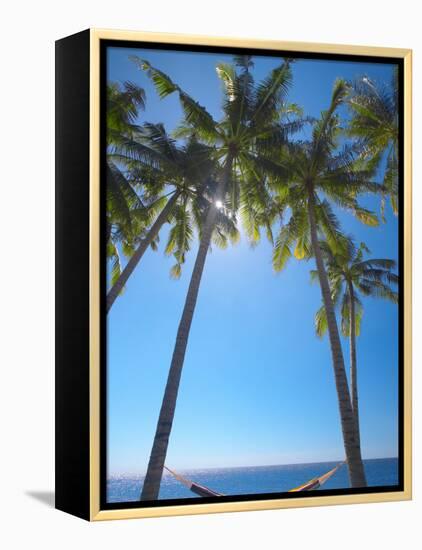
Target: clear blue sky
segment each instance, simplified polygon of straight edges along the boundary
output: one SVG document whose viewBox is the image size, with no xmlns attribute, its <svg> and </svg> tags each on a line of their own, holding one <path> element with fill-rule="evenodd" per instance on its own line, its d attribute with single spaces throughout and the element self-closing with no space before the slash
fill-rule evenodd
<svg viewBox="0 0 422 550">
<path fill-rule="evenodd" d="M 314 314 L 321 302 L 319 285 L 310 285 L 309 271 L 314 268 L 314 262 L 291 261 L 283 273 L 274 274 L 271 264 L 271 246 L 264 240 L 253 250 L 244 237 L 238 245 L 223 251 L 214 248 L 208 256 L 189 340 L 167 460 L 169 467 L 196 468 L 279 464 L 336 460 L 344 456 L 335 387 L 327 338 L 317 339 L 314 332 Z M 164 257 L 165 228 L 158 253 L 148 250 L 108 317 L 108 473 L 143 473 L 146 469 L 173 349 L 175 337 L 196 252 L 195 246 L 190 253 L 179 281 L 170 280 L 169 271 L 174 259 Z M 358 359 L 362 446 L 364 458 L 397 456 L 398 308 L 384 301 L 366 298 L 362 334 L 358 340 Z M 110 48 L 108 52 L 108 81 L 134 81 L 146 90 L 147 106 L 139 121 L 163 122 L 170 131 L 180 121 L 181 111 L 176 96 L 160 100 L 150 82 L 128 59 L 128 55 L 138 54 L 168 74 L 219 119 L 221 92 L 215 69 L 216 62 L 232 59 L 225 55 Z M 334 80 L 338 77 L 352 78 L 365 74 L 388 85 L 393 69 L 388 65 L 302 60 L 293 65 L 294 83 L 289 100 L 302 106 L 307 114 L 316 116 L 328 105 Z M 343 228 L 368 245 L 374 257 L 397 258 L 397 221 L 387 207 L 387 224 L 374 228 L 365 227 L 346 213 L 339 213 Z M 254 75 L 258 81 L 278 62 L 274 58 L 255 57 Z M 379 201 L 365 196 L 361 203 L 379 211 Z M 345 358 L 348 365 L 348 341 L 343 340 Z"/>
</svg>

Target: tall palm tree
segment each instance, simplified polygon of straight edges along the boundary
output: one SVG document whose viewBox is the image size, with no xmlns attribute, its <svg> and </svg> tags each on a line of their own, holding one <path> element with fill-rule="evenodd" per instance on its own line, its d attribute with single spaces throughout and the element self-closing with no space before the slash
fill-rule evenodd
<svg viewBox="0 0 422 550">
<path fill-rule="evenodd" d="M 153 246 L 163 225 L 169 221 L 179 227 L 179 241 L 181 227 L 187 227 L 182 214 L 187 215 L 190 201 L 200 200 L 207 185 L 207 180 L 215 166 L 210 156 L 210 148 L 193 138 L 189 139 L 183 146 L 179 146 L 167 133 L 163 125 L 146 123 L 134 133 L 129 143 L 125 141 L 121 147 L 115 147 L 109 156 L 126 167 L 125 177 L 132 188 L 146 200 L 135 210 L 131 210 L 130 214 L 136 213 L 139 220 L 143 222 L 145 229 L 134 245 L 128 250 L 129 260 L 114 280 L 107 296 L 106 309 L 109 311 L 149 246 Z M 173 270 L 173 274 L 180 270 L 181 261 L 177 262 L 178 267 Z"/>
<path fill-rule="evenodd" d="M 289 60 L 283 61 L 260 83 L 256 85 L 251 72 L 252 63 L 249 56 L 235 58 L 234 65 L 223 64 L 217 65 L 217 73 L 223 84 L 224 93 L 223 104 L 223 119 L 217 123 L 209 112 L 161 71 L 151 66 L 149 62 L 134 57 L 135 64 L 151 78 L 161 99 L 173 93 L 178 94 L 185 118 L 184 123 L 177 133 L 178 137 L 192 135 L 215 148 L 214 157 L 220 166 L 215 191 L 203 222 L 199 247 L 178 329 L 168 377 L 141 496 L 141 500 L 154 500 L 158 497 L 175 411 L 177 397 L 188 340 L 207 254 L 216 225 L 218 213 L 222 208 L 234 221 L 241 198 L 241 184 L 250 177 L 256 179 L 264 170 L 278 181 L 286 175 L 283 168 L 271 158 L 271 151 L 286 141 L 289 133 L 296 130 L 295 121 L 283 121 L 280 115 L 292 78 Z"/>
<path fill-rule="evenodd" d="M 389 195 L 391 204 L 394 214 L 398 215 L 398 177 L 399 131 L 398 70 L 394 68 L 391 84 L 387 87 L 378 84 L 367 77 L 363 77 L 355 83 L 348 102 L 353 115 L 349 124 L 349 134 L 358 138 L 363 148 L 363 157 L 369 160 L 374 169 L 380 168 L 385 161 L 384 179 L 385 193 Z M 384 197 L 381 210 L 384 211 Z"/>
<path fill-rule="evenodd" d="M 344 81 L 340 80 L 335 83 L 330 104 L 327 110 L 322 112 L 320 118 L 314 123 L 311 140 L 291 144 L 284 152 L 290 164 L 289 186 L 276 191 L 276 199 L 281 213 L 287 208 L 289 218 L 281 226 L 280 232 L 275 242 L 273 254 L 273 265 L 276 270 L 281 270 L 292 255 L 299 259 L 314 257 L 316 264 L 326 316 L 345 452 L 348 465 L 351 487 L 362 487 L 366 485 L 366 481 L 360 446 L 355 427 L 342 349 L 329 282 L 320 245 L 320 238 L 323 237 L 335 251 L 340 251 L 346 246 L 347 240 L 341 231 L 340 225 L 330 203 L 333 203 L 348 210 L 364 223 L 370 225 L 378 225 L 378 219 L 373 213 L 361 207 L 355 199 L 361 191 L 379 192 L 379 186 L 369 180 L 369 174 L 360 163 L 355 162 L 355 149 L 346 145 L 341 150 L 339 141 L 342 131 L 337 110 L 347 97 L 348 87 Z"/>
<path fill-rule="evenodd" d="M 362 242 L 357 249 L 351 241 L 343 253 L 334 253 L 326 243 L 321 243 L 321 249 L 325 259 L 326 267 L 331 290 L 332 299 L 335 306 L 339 305 L 341 317 L 341 330 L 344 337 L 349 337 L 350 355 L 350 384 L 351 402 L 356 424 L 358 436 L 360 441 L 357 372 L 356 338 L 360 333 L 361 321 L 363 313 L 363 307 L 359 295 L 386 299 L 394 303 L 398 303 L 398 293 L 391 288 L 398 285 L 398 276 L 392 272 L 396 267 L 396 262 L 392 260 L 371 258 L 364 260 L 364 253 L 369 254 L 369 250 Z M 323 305 L 315 315 L 315 324 L 317 335 L 322 338 L 327 329 L 327 317 Z M 317 271 L 311 271 L 311 277 L 315 280 L 318 276 Z"/>
</svg>

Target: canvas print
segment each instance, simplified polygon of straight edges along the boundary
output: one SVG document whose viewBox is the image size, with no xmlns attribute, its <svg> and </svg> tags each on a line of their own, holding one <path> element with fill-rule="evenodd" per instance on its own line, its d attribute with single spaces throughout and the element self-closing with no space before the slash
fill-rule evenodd
<svg viewBox="0 0 422 550">
<path fill-rule="evenodd" d="M 399 490 L 402 484 L 401 233 L 401 119 L 400 60 L 352 57 L 140 44 L 108 43 L 104 50 L 102 97 L 103 164 L 102 169 L 103 208 L 104 332 L 102 415 L 102 497 L 104 507 L 203 502 Z"/>
</svg>

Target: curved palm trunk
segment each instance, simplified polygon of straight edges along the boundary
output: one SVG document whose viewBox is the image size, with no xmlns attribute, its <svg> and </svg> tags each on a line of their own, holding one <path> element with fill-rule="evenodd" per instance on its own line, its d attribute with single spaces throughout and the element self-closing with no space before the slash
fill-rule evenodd
<svg viewBox="0 0 422 550">
<path fill-rule="evenodd" d="M 202 275 L 215 223 L 217 208 L 212 204 L 207 215 L 199 248 L 193 270 L 181 319 L 179 325 L 170 368 L 150 457 L 141 495 L 141 500 L 154 500 L 158 498 L 160 486 L 168 445 L 169 438 L 172 427 L 181 375 L 192 321 L 196 304 Z"/>
<path fill-rule="evenodd" d="M 360 447 L 360 432 L 359 413 L 358 400 L 357 377 L 357 368 L 356 345 L 356 329 L 355 306 L 353 285 L 349 281 L 348 285 L 350 302 L 350 377 L 350 382 L 351 404 L 355 419 L 356 431 L 356 436 Z"/>
<path fill-rule="evenodd" d="M 122 290 L 127 281 L 141 259 L 146 250 L 153 240 L 158 234 L 161 228 L 166 221 L 170 213 L 180 194 L 176 192 L 168 201 L 151 227 L 146 237 L 142 241 L 128 262 L 115 283 L 108 293 L 106 303 L 106 312 L 109 312 L 114 302 Z"/>
<path fill-rule="evenodd" d="M 211 204 L 206 217 L 199 247 L 192 274 L 181 319 L 179 325 L 168 377 L 148 465 L 141 494 L 141 500 L 154 500 L 158 498 L 168 446 L 169 439 L 173 423 L 178 392 L 191 325 L 196 305 L 202 275 L 215 224 L 217 213 L 216 205 Z M 217 198 L 223 197 L 232 168 L 232 157 L 227 157 L 224 175 L 216 194 Z"/>
<path fill-rule="evenodd" d="M 356 435 L 356 429 L 349 391 L 339 333 L 327 275 L 320 248 L 317 233 L 317 228 L 315 212 L 315 197 L 311 187 L 309 191 L 308 210 L 312 246 L 316 262 L 324 305 L 326 312 L 331 351 L 339 408 L 345 453 L 348 466 L 350 483 L 353 488 L 366 486 L 366 480 L 359 441 Z"/>
</svg>

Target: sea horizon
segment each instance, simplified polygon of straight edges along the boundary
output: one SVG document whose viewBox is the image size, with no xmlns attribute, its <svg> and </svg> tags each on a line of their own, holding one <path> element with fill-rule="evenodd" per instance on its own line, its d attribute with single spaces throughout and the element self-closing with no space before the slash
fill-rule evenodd
<svg viewBox="0 0 422 550">
<path fill-rule="evenodd" d="M 183 468 L 174 470 L 194 482 L 226 495 L 237 495 L 286 492 L 306 482 L 315 477 L 323 475 L 343 461 L 331 461 L 251 466 L 240 466 L 217 468 Z M 145 474 L 136 474 L 125 473 L 107 476 L 107 503 L 138 501 Z M 393 486 L 398 485 L 398 457 L 385 457 L 379 458 L 363 459 L 367 476 L 368 486 Z M 195 498 L 195 494 L 191 492 L 170 473 L 164 472 L 159 495 L 159 499 Z M 335 489 L 346 489 L 350 487 L 346 465 L 344 463 L 324 485 L 322 490 Z"/>
<path fill-rule="evenodd" d="M 322 461 L 292 462 L 280 463 L 260 464 L 229 466 L 224 466 L 176 467 L 172 465 L 168 466 L 179 472 L 207 471 L 227 469 L 239 469 L 262 468 L 285 467 L 303 465 L 303 466 L 310 465 L 314 465 L 332 463 L 340 463 L 344 461 L 344 459 L 338 458 L 339 459 L 334 459 Z M 110 479 L 123 476 L 140 477 L 140 478 L 145 476 L 146 471 L 140 472 L 129 471 L 125 472 L 114 472 L 106 477 Z M 368 461 L 385 460 L 398 460 L 398 456 L 384 456 L 386 457 L 362 458 L 364 462 Z M 172 475 L 167 472 L 165 470 L 163 475 Z"/>
</svg>

